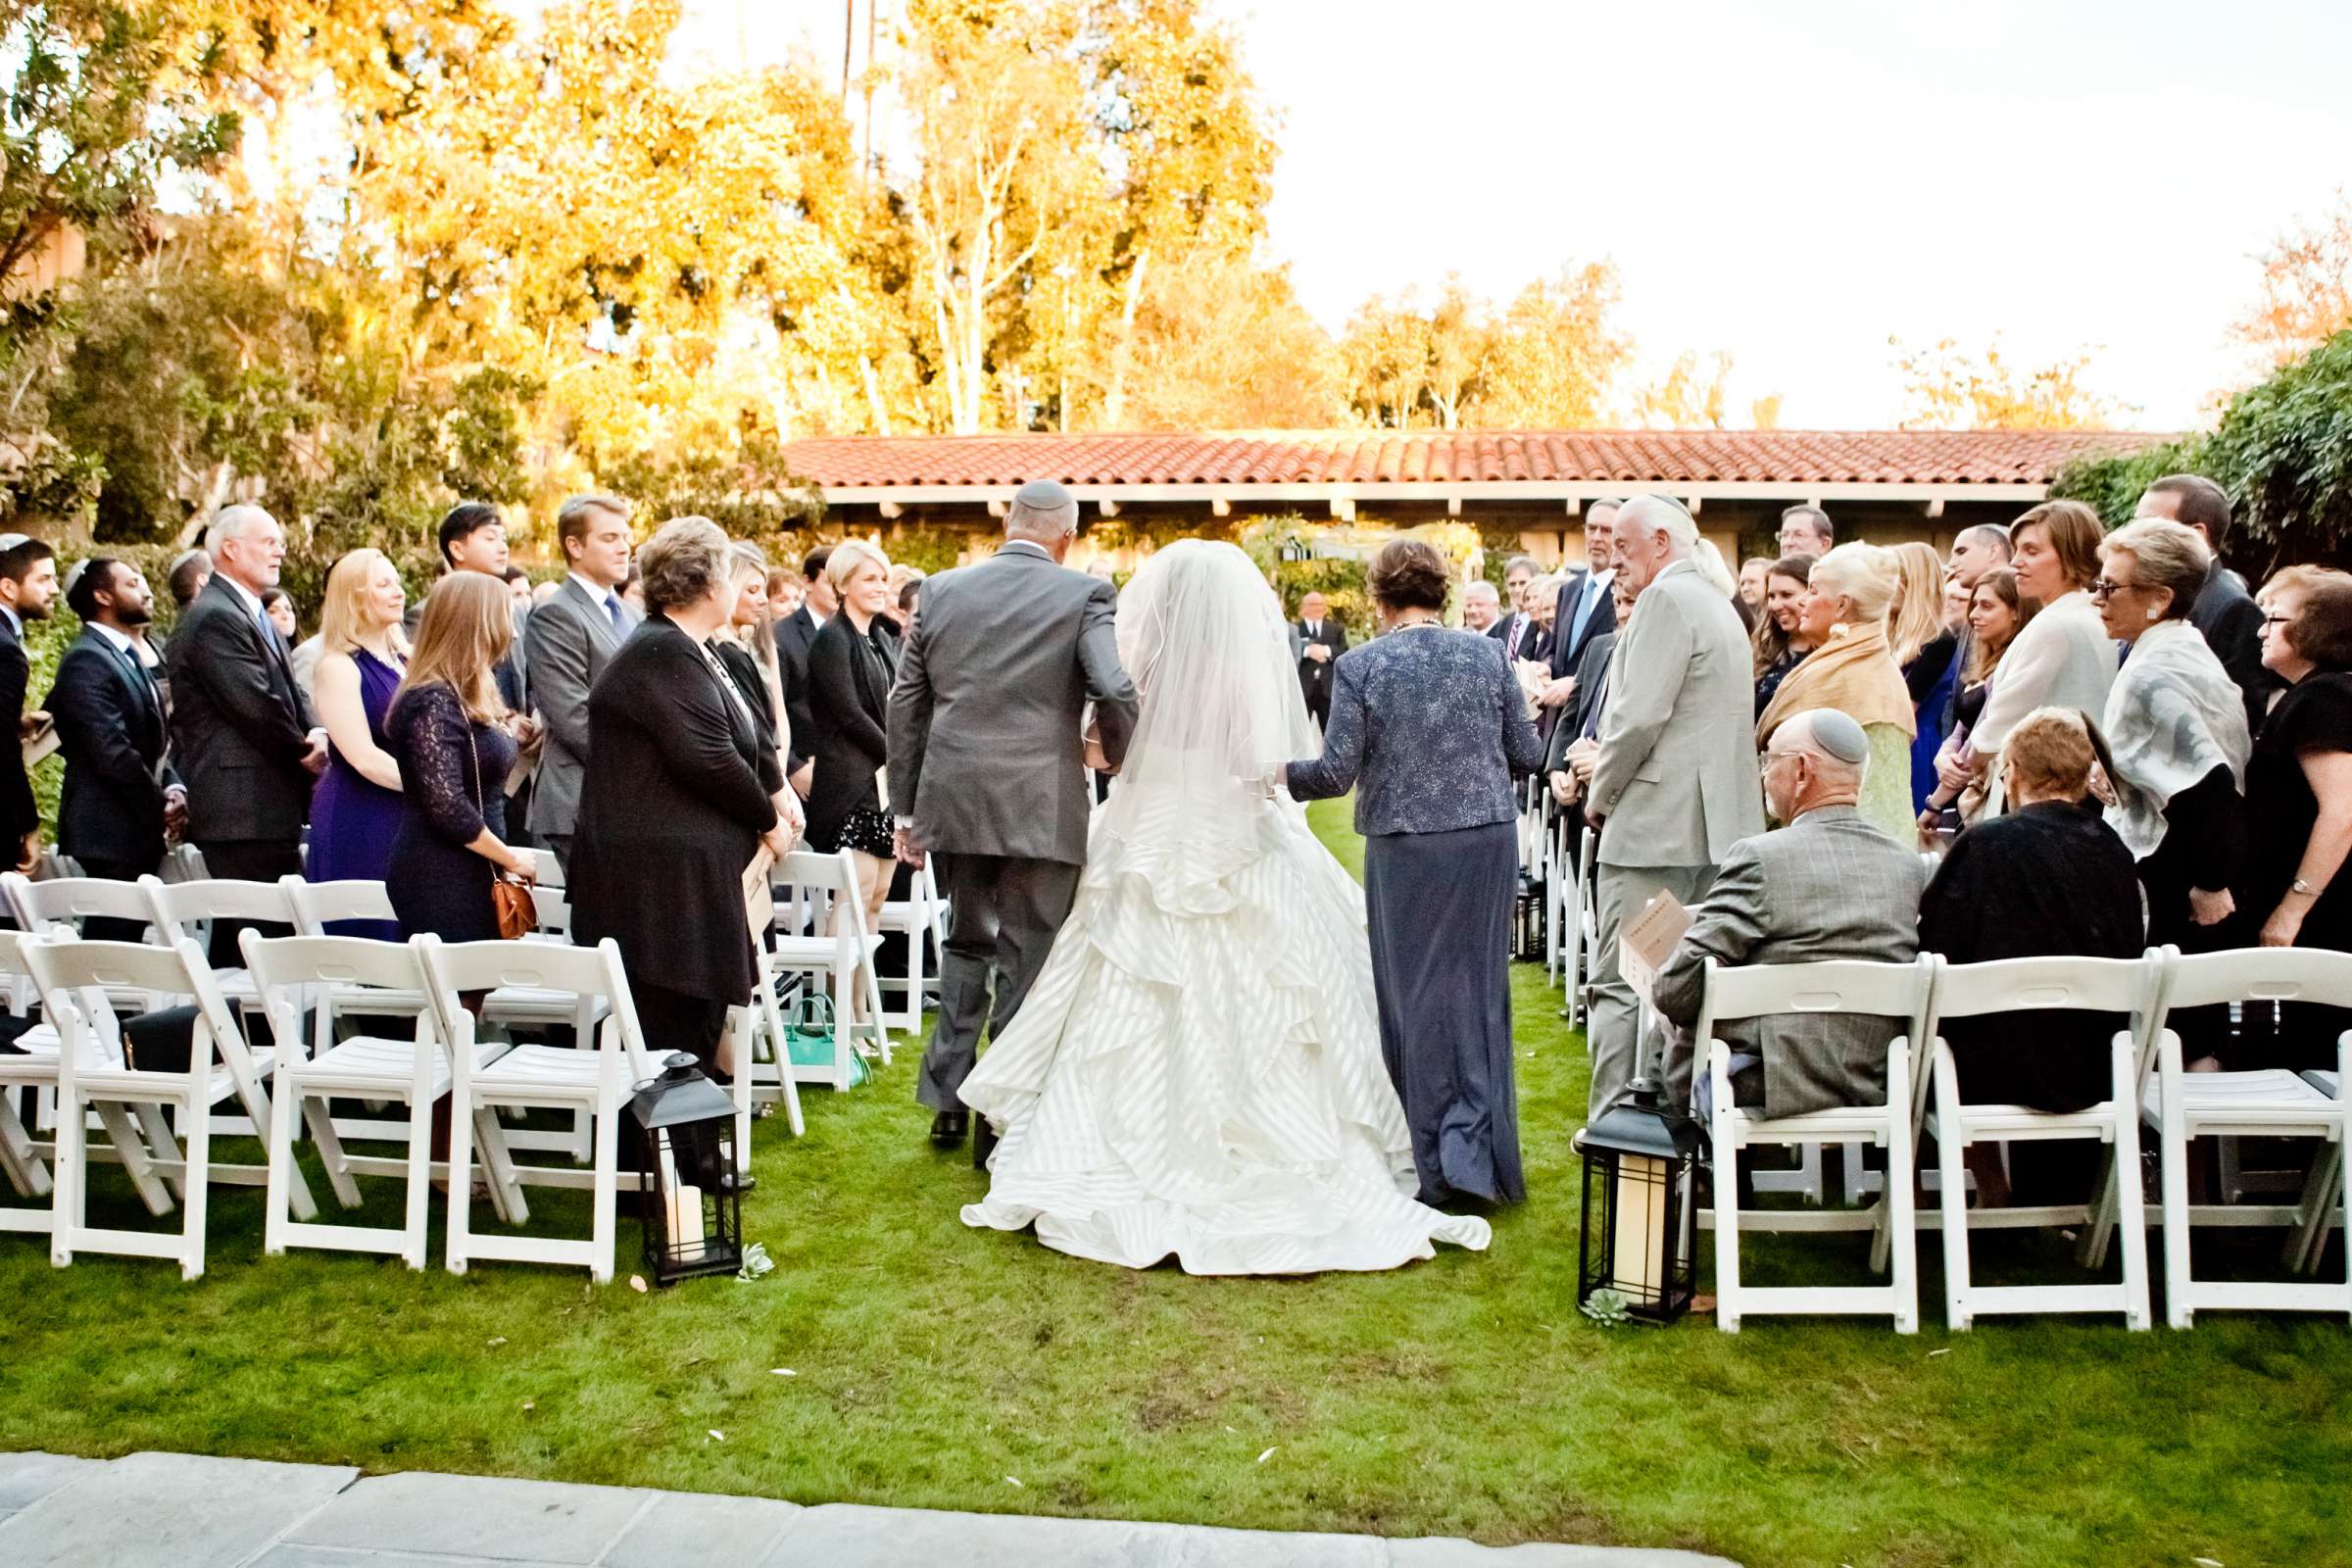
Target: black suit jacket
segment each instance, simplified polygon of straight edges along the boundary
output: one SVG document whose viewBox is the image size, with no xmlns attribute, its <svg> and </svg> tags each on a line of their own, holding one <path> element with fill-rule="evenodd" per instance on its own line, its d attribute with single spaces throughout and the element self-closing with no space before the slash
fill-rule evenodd
<svg viewBox="0 0 2352 1568">
<path fill-rule="evenodd" d="M 1320 623 L 1319 634 L 1309 636 L 1305 620 L 1295 623 L 1294 634 L 1299 646 L 1298 665 L 1303 694 L 1310 707 L 1320 700 L 1328 700 L 1332 685 L 1334 665 L 1339 656 L 1347 652 L 1350 645 L 1344 627 L 1336 618 L 1326 616 Z M 1331 650 L 1331 660 L 1319 662 L 1307 658 L 1304 651 L 1307 646 L 1318 644 Z"/>
<path fill-rule="evenodd" d="M 164 811 L 166 787 L 177 781 L 165 762 L 168 738 L 160 689 L 143 668 L 134 671 L 137 653 L 120 651 L 96 629 L 85 629 L 63 656 L 48 699 L 66 764 L 59 817 L 59 849 L 71 857 L 145 865 L 159 863 L 165 849 Z"/>
<path fill-rule="evenodd" d="M 1605 589 L 1599 594 L 1582 628 L 1576 626 L 1575 613 L 1592 574 L 1589 567 L 1572 575 L 1562 586 L 1557 602 L 1549 662 L 1554 679 L 1576 674 L 1587 646 L 1597 637 L 1615 631 L 1616 620 L 1613 597 Z"/>
<path fill-rule="evenodd" d="M 1577 681 L 1576 689 L 1563 709 L 1548 740 L 1544 774 L 1564 769 L 1565 751 L 1583 734 L 1595 704 L 1604 700 L 1607 668 L 1618 634 L 1613 628 L 1589 639 L 1574 674 Z"/>
<path fill-rule="evenodd" d="M 2251 735 L 2259 733 L 2271 699 L 2280 684 L 2261 662 L 2260 629 L 2263 613 L 2247 591 L 2242 579 L 2216 560 L 2191 609 L 2190 619 L 2242 693 Z"/>
<path fill-rule="evenodd" d="M 808 700 L 809 678 L 809 652 L 821 625 L 805 603 L 775 628 L 787 715 L 792 733 L 792 751 L 801 759 L 813 757 L 813 722 Z"/>
<path fill-rule="evenodd" d="M 633 979 L 708 1000 L 741 1004 L 750 1000 L 755 969 L 742 897 L 742 874 L 777 813 L 759 770 L 757 731 L 691 638 L 663 615 L 649 614 L 597 679 L 589 704 L 590 738 L 569 865 L 573 940 L 583 946 L 613 937 Z"/>
<path fill-rule="evenodd" d="M 189 839 L 199 845 L 216 841 L 295 841 L 307 816 L 313 777 L 303 763 L 313 720 L 293 678 L 285 651 L 263 637 L 258 621 L 235 587 L 217 572 L 180 618 L 166 650 L 172 690 L 172 738 L 189 796 Z"/>
<path fill-rule="evenodd" d="M 813 845 L 833 844 L 851 811 L 860 806 L 880 808 L 874 776 L 888 761 L 888 711 L 898 654 L 897 644 L 877 617 L 868 638 L 870 648 L 860 648 L 858 635 L 845 615 L 835 615 L 817 632 L 808 657 L 808 703 L 813 720 L 806 750 L 815 760 L 807 809 L 808 838 Z"/>
<path fill-rule="evenodd" d="M 771 794 L 783 787 L 786 764 L 779 755 L 776 716 L 764 673 L 756 655 L 734 643 L 721 641 L 711 645 L 752 713 L 760 752 L 758 762 L 761 780 Z M 789 767 L 797 769 L 799 759 L 794 759 Z"/>
<path fill-rule="evenodd" d="M 5 712 L 8 728 L 6 744 L 0 752 L 0 818 L 12 844 L 39 826 L 39 813 L 23 757 L 20 728 L 29 677 L 29 659 L 16 628 L 5 615 L 0 615 L 0 710 Z"/>
</svg>

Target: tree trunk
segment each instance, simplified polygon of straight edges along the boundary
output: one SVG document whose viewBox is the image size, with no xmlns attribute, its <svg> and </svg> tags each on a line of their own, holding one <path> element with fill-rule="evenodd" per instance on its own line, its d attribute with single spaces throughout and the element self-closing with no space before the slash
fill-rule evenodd
<svg viewBox="0 0 2352 1568">
<path fill-rule="evenodd" d="M 1152 256 L 1149 247 L 1139 252 L 1128 278 L 1121 309 L 1119 337 L 1113 348 L 1110 374 L 1104 400 L 1102 428 L 1116 430 L 1124 426 L 1125 380 L 1130 363 L 1134 324 Z"/>
</svg>

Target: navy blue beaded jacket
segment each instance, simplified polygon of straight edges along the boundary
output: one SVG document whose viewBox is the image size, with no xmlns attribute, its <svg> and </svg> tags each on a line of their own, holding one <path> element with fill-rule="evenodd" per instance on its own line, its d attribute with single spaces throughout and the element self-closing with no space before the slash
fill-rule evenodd
<svg viewBox="0 0 2352 1568">
<path fill-rule="evenodd" d="M 1288 789 L 1299 801 L 1334 798 L 1356 788 L 1355 827 L 1363 836 L 1447 832 L 1511 820 L 1519 813 L 1511 780 L 1537 770 L 1544 751 L 1501 643 L 1474 633 L 1435 628 L 1393 631 L 1346 654 L 1335 662 L 1332 702 L 1322 758 L 1288 764 Z"/>
</svg>

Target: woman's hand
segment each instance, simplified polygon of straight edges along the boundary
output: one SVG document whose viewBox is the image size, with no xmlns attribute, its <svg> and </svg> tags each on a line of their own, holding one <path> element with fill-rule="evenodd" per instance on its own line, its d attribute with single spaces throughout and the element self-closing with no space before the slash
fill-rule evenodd
<svg viewBox="0 0 2352 1568">
<path fill-rule="evenodd" d="M 790 853 L 792 845 L 797 837 L 797 827 L 788 825 L 782 818 L 760 836 L 760 843 L 776 860 L 780 860 Z"/>
<path fill-rule="evenodd" d="M 1975 778 L 1975 769 L 1955 757 L 1948 758 L 1939 756 L 1936 762 L 1936 768 L 1939 784 L 1954 796 L 1965 789 Z"/>
<path fill-rule="evenodd" d="M 2226 889 L 2217 892 L 2193 888 L 2189 892 L 2192 924 L 2202 927 L 2212 927 L 2235 913 L 2234 897 Z"/>
<path fill-rule="evenodd" d="M 2259 946 L 2284 948 L 2296 945 L 2303 919 L 2303 911 L 2282 901 L 2273 911 L 2262 927 L 2258 940 Z"/>
<path fill-rule="evenodd" d="M 538 872 L 538 865 L 535 856 L 509 848 L 504 865 L 506 875 L 527 887 L 535 885 Z"/>
</svg>

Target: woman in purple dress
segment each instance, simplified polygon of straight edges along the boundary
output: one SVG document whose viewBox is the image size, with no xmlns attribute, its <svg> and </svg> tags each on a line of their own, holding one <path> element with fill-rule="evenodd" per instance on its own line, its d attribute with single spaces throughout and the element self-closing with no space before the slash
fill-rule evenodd
<svg viewBox="0 0 2352 1568">
<path fill-rule="evenodd" d="M 361 548 L 337 560 L 327 575 L 321 617 L 321 653 L 316 676 L 316 707 L 330 739 L 329 764 L 314 795 L 305 877 L 308 881 L 384 880 L 402 812 L 400 772 L 387 745 L 385 720 L 405 669 L 407 649 L 402 627 L 406 599 L 397 569 L 380 551 Z M 333 933 L 399 942 L 401 931 L 392 920 L 332 922 Z"/>
</svg>

